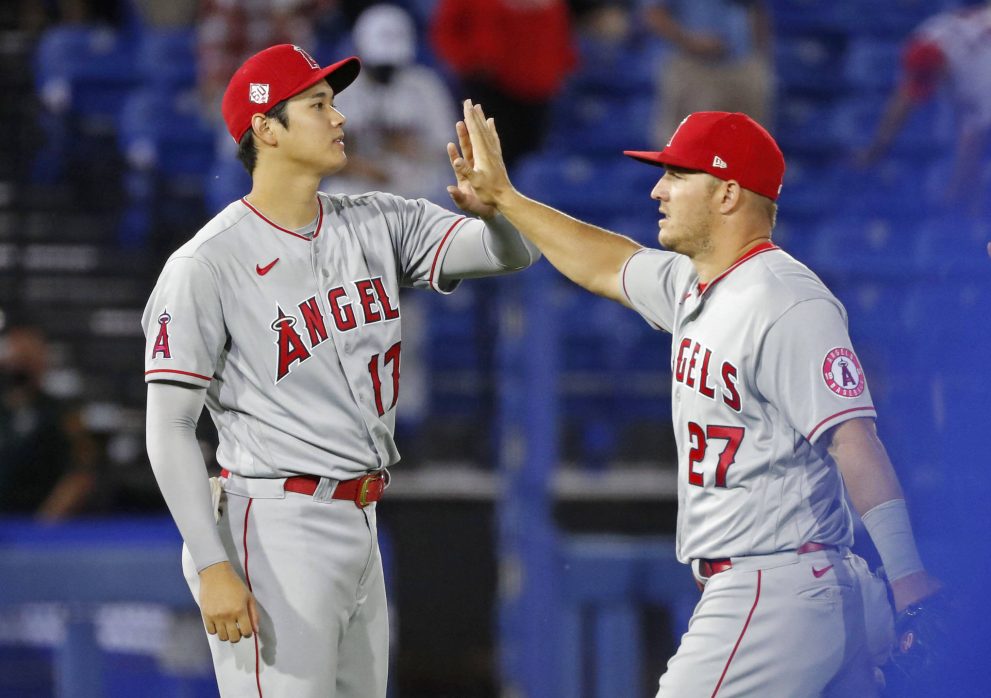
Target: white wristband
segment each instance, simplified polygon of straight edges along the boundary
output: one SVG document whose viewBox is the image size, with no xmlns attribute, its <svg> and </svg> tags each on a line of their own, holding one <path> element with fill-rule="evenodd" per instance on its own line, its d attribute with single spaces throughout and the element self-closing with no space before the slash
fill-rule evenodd
<svg viewBox="0 0 991 698">
<path fill-rule="evenodd" d="M 899 579 L 924 569 L 916 547 L 905 502 L 903 499 L 894 499 L 875 506 L 862 516 L 862 520 L 880 556 L 889 582 Z"/>
</svg>

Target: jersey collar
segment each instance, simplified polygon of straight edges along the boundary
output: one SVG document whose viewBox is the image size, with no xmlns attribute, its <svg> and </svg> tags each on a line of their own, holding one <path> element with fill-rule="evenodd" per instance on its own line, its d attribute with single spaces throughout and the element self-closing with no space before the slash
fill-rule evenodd
<svg viewBox="0 0 991 698">
<path fill-rule="evenodd" d="M 318 210 L 318 214 L 315 232 L 311 238 L 280 226 L 269 219 L 253 206 L 243 197 L 239 200 L 252 211 L 256 215 L 268 224 L 281 232 L 288 234 L 300 239 L 307 241 L 315 240 L 319 235 L 321 231 L 324 211 L 323 210 L 323 204 L 317 196 Z"/>
<path fill-rule="evenodd" d="M 698 292 L 700 297 L 710 288 L 742 264 L 753 257 L 761 253 L 773 250 L 779 249 L 777 245 L 770 241 L 766 241 L 752 248 L 744 254 L 729 267 L 710 281 L 706 283 L 698 282 Z"/>
</svg>

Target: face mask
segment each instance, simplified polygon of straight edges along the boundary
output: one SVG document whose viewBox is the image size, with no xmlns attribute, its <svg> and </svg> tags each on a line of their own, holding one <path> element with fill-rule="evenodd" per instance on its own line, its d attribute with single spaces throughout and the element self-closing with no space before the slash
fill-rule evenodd
<svg viewBox="0 0 991 698">
<path fill-rule="evenodd" d="M 397 69 L 395 65 L 371 65 L 364 68 L 372 80 L 377 83 L 385 85 L 391 83 Z"/>
<path fill-rule="evenodd" d="M 30 387 L 32 380 L 31 374 L 22 369 L 5 369 L 0 370 L 0 389 L 18 389 Z"/>
</svg>

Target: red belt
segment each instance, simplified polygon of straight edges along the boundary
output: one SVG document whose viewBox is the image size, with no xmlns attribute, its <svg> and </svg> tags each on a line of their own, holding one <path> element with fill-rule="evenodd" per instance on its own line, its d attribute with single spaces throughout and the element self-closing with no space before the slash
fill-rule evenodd
<svg viewBox="0 0 991 698">
<path fill-rule="evenodd" d="M 732 561 L 728 558 L 720 559 L 699 559 L 699 574 L 703 577 L 710 577 L 721 572 L 724 572 L 732 567 Z M 836 546 L 832 545 L 813 542 L 808 542 L 799 547 L 795 552 L 800 555 L 807 553 L 828 550 L 837 550 Z"/>
<path fill-rule="evenodd" d="M 339 481 L 332 495 L 333 499 L 353 501 L 358 508 L 363 509 L 372 503 L 380 500 L 388 483 L 387 471 L 382 470 L 373 472 L 357 478 L 343 481 Z M 313 495 L 319 484 L 321 478 L 311 475 L 301 475 L 286 478 L 284 485 L 284 491 L 309 495 Z M 231 473 L 225 469 L 221 469 L 221 477 L 229 477 Z"/>
</svg>

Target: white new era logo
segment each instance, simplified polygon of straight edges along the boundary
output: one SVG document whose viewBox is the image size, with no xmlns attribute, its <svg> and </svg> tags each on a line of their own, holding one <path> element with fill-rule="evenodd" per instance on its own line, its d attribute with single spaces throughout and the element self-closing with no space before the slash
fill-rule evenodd
<svg viewBox="0 0 991 698">
<path fill-rule="evenodd" d="M 728 167 L 727 162 L 723 161 L 718 155 L 713 158 L 712 167 L 721 168 L 725 169 Z"/>
<path fill-rule="evenodd" d="M 266 104 L 269 100 L 269 84 L 251 83 L 249 87 L 249 100 L 254 103 L 261 104 Z"/>
</svg>

